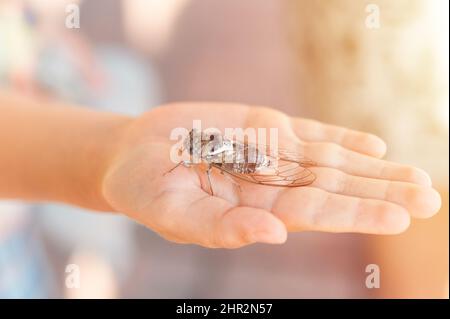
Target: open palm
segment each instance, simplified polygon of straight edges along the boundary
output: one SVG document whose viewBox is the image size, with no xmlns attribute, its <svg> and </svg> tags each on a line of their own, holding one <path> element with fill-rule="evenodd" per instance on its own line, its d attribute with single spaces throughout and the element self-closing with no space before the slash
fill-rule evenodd
<svg viewBox="0 0 450 319">
<path fill-rule="evenodd" d="M 233 104 L 201 103 L 181 103 L 160 107 L 150 111 L 134 121 L 118 143 L 118 150 L 109 167 L 103 182 L 103 190 L 106 200 L 117 210 L 152 229 L 169 240 L 181 243 L 193 243 L 208 247 L 236 248 L 256 242 L 281 243 L 285 241 L 288 231 L 356 232 L 379 234 L 392 234 L 404 231 L 409 225 L 410 217 L 425 218 L 432 216 L 439 210 L 441 202 L 439 194 L 431 188 L 431 181 L 427 174 L 419 169 L 378 159 L 385 154 L 385 143 L 373 135 L 299 118 L 292 118 L 274 109 Z M 213 172 L 214 196 L 210 195 L 205 172 L 200 169 L 180 167 L 168 175 L 163 174 L 174 166 L 169 154 L 174 142 L 169 139 L 170 133 L 176 127 L 192 128 L 193 120 L 201 120 L 203 128 L 214 127 L 222 131 L 226 128 L 278 128 L 280 141 L 290 148 L 294 148 L 317 164 L 311 169 L 317 178 L 311 185 L 304 187 L 271 187 L 244 182 L 240 183 L 240 189 L 218 172 Z"/>
</svg>

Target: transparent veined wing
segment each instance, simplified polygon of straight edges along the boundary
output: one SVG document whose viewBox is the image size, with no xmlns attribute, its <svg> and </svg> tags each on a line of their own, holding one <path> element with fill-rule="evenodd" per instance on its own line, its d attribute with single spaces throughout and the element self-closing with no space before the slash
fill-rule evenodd
<svg viewBox="0 0 450 319">
<path fill-rule="evenodd" d="M 267 147 L 259 147 L 253 144 L 237 142 L 236 153 L 242 154 L 246 157 L 255 158 L 248 154 L 263 154 L 266 158 L 268 165 L 263 167 L 260 167 L 252 172 L 241 172 L 235 169 L 234 165 L 229 163 L 213 163 L 212 166 L 236 178 L 250 182 L 263 185 L 287 187 L 293 187 L 306 186 L 314 182 L 316 176 L 308 168 L 314 166 L 314 162 L 303 156 L 299 153 L 295 151 L 281 148 L 277 148 L 276 151 Z M 237 157 L 242 158 L 242 156 L 234 156 Z"/>
</svg>

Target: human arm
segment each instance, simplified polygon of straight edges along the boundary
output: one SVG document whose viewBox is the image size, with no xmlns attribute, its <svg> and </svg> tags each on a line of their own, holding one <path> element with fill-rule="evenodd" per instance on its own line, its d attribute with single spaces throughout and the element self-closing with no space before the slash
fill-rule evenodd
<svg viewBox="0 0 450 319">
<path fill-rule="evenodd" d="M 431 217 L 440 208 L 440 197 L 432 188 L 428 175 L 419 169 L 378 159 L 386 152 L 384 142 L 372 135 L 300 118 L 293 118 L 269 108 L 217 103 L 179 103 L 156 108 L 137 118 L 131 118 L 109 113 L 97 112 L 75 107 L 62 107 L 4 95 L 0 99 L 0 174 L 5 177 L 0 180 L 0 197 L 60 201 L 93 209 L 120 212 L 152 229 L 167 239 L 182 243 L 193 243 L 208 247 L 236 248 L 256 242 L 281 243 L 285 241 L 288 231 L 356 232 L 382 234 L 399 233 L 408 228 L 410 217 Z M 174 164 L 168 155 L 174 142 L 169 140 L 170 131 L 176 127 L 191 128 L 193 119 L 201 119 L 204 127 L 215 127 L 222 130 L 226 127 L 278 127 L 280 138 L 286 140 L 318 164 L 312 170 L 317 178 L 311 186 L 296 188 L 280 188 L 243 183 L 240 193 L 219 174 L 212 174 L 218 193 L 210 197 L 205 182 L 205 174 L 197 170 L 182 167 L 171 174 L 164 175 Z"/>
</svg>

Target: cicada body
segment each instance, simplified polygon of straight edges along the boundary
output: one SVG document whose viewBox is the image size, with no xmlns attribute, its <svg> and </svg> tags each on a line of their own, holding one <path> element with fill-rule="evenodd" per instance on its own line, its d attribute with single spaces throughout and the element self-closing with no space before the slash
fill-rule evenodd
<svg viewBox="0 0 450 319">
<path fill-rule="evenodd" d="M 208 168 L 207 172 L 210 183 L 211 193 L 213 193 L 211 184 L 210 173 L 211 168 L 215 168 L 232 177 L 249 182 L 263 185 L 285 187 L 296 187 L 309 185 L 315 180 L 315 176 L 308 168 L 315 165 L 313 162 L 300 155 L 293 151 L 289 151 L 278 148 L 274 150 L 262 145 L 262 147 L 258 145 L 239 141 L 230 140 L 217 133 L 213 134 L 191 130 L 189 134 L 185 139 L 183 143 L 183 151 L 187 150 L 191 160 L 182 163 L 188 166 L 200 163 L 207 164 Z"/>
</svg>

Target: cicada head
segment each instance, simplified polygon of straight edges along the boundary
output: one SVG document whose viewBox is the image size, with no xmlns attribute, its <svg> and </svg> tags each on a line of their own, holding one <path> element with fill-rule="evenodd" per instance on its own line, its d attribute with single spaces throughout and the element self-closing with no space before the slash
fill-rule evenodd
<svg viewBox="0 0 450 319">
<path fill-rule="evenodd" d="M 183 145 L 183 149 L 188 151 L 189 155 L 193 158 L 199 159 L 204 158 L 210 156 L 219 151 L 223 143 L 223 139 L 220 132 L 211 132 L 201 131 L 197 129 L 192 129 L 189 134 L 185 139 Z"/>
<path fill-rule="evenodd" d="M 189 155 L 192 156 L 199 156 L 201 155 L 202 143 L 202 132 L 196 129 L 192 129 L 184 140 L 183 145 L 183 149 L 188 151 Z"/>
</svg>

